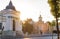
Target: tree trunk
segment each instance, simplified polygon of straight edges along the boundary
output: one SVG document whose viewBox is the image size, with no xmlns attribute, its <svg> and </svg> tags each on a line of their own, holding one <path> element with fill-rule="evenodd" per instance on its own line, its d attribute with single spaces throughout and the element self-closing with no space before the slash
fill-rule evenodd
<svg viewBox="0 0 60 39">
<path fill-rule="evenodd" d="M 56 22 L 57 34 L 57 39 L 59 39 L 59 31 L 58 20 L 58 7 L 59 9 L 57 1 L 58 1 L 60 0 L 55 0 L 55 12 L 56 18 Z"/>
<path fill-rule="evenodd" d="M 57 34 L 57 38 L 59 39 L 59 30 L 58 21 L 57 14 L 56 16 L 56 22 Z"/>
</svg>

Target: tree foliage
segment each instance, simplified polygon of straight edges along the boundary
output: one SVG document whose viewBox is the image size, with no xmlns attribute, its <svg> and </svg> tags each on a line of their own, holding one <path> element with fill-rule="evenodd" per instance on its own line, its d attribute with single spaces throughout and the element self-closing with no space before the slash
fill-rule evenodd
<svg viewBox="0 0 60 39">
<path fill-rule="evenodd" d="M 60 16 L 60 10 L 59 6 L 60 8 L 59 1 L 60 0 L 48 0 L 48 2 L 51 8 L 51 13 L 56 19 L 56 10 L 58 12 L 57 15 L 58 19 Z"/>
<path fill-rule="evenodd" d="M 56 26 L 56 21 L 54 19 L 51 23 L 52 26 Z"/>
<path fill-rule="evenodd" d="M 58 4 L 60 4 L 60 0 L 48 0 L 48 2 L 51 8 L 51 12 L 52 14 L 56 19 L 56 26 L 58 35 L 58 39 L 59 39 L 59 28 L 58 23 L 58 19 L 60 16 L 60 8 L 59 10 L 60 5 Z"/>
<path fill-rule="evenodd" d="M 26 23 L 23 24 L 23 31 L 24 33 L 28 32 L 28 34 L 31 34 L 33 30 L 33 25 L 29 23 L 28 24 L 28 20 L 24 22 Z"/>
<path fill-rule="evenodd" d="M 56 26 L 56 21 L 54 20 L 51 22 L 47 21 L 47 24 L 48 22 L 50 26 Z"/>
</svg>

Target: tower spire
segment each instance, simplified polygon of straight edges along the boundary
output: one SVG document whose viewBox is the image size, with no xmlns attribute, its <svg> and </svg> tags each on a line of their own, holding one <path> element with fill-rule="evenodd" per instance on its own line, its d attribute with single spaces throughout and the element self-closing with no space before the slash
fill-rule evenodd
<svg viewBox="0 0 60 39">
<path fill-rule="evenodd" d="M 12 1 L 10 0 L 9 5 L 5 8 L 8 9 L 16 10 L 12 3 Z"/>
<path fill-rule="evenodd" d="M 10 0 L 9 6 L 10 5 L 11 6 L 12 5 L 12 1 Z"/>
<path fill-rule="evenodd" d="M 39 21 L 42 21 L 42 18 L 40 14 L 39 19 Z"/>
</svg>

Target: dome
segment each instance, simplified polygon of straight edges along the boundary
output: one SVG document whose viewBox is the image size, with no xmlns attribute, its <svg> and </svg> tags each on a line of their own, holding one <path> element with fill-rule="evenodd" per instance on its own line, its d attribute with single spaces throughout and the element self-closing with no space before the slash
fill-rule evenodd
<svg viewBox="0 0 60 39">
<path fill-rule="evenodd" d="M 5 8 L 8 9 L 16 10 L 11 1 L 10 1 L 9 5 Z"/>
</svg>

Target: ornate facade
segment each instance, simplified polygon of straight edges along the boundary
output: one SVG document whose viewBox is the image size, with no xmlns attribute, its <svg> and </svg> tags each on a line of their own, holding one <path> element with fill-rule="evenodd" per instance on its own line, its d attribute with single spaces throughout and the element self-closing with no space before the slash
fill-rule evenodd
<svg viewBox="0 0 60 39">
<path fill-rule="evenodd" d="M 48 24 L 43 22 L 42 19 L 41 15 L 40 14 L 39 21 L 34 23 L 33 26 L 34 26 L 33 33 L 38 34 L 43 34 L 48 32 L 49 26 Z"/>
<path fill-rule="evenodd" d="M 5 9 L 0 11 L 0 26 L 1 24 L 0 29 L 3 29 L 4 32 L 3 33 L 7 35 L 17 35 L 15 34 L 20 33 L 21 35 L 22 29 L 22 23 L 20 19 L 20 12 L 16 10 L 11 1 L 10 2 L 8 6 L 7 5 Z"/>
</svg>

